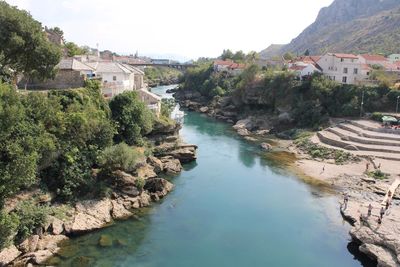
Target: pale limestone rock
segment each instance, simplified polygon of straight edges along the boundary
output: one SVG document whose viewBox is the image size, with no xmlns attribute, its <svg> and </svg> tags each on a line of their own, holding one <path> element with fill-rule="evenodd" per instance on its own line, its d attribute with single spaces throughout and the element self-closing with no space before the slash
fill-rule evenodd
<svg viewBox="0 0 400 267">
<path fill-rule="evenodd" d="M 126 209 L 125 208 L 123 204 L 118 202 L 117 200 L 113 200 L 111 201 L 112 205 L 112 217 L 115 219 L 119 219 L 128 217 L 132 215 L 132 213 Z"/>
<path fill-rule="evenodd" d="M 25 240 L 18 246 L 20 251 L 23 253 L 33 252 L 36 251 L 38 244 L 39 239 L 39 235 L 33 235 L 31 236 Z"/>
<path fill-rule="evenodd" d="M 14 245 L 4 249 L 0 252 L 0 266 L 5 266 L 17 258 L 21 253 Z"/>
<path fill-rule="evenodd" d="M 163 171 L 163 166 L 162 161 L 157 158 L 153 156 L 149 156 L 147 160 L 148 163 L 154 167 L 154 171 L 157 173 L 159 173 Z"/>
<path fill-rule="evenodd" d="M 44 235 L 39 239 L 37 247 L 38 250 L 49 250 L 53 253 L 56 253 L 59 247 L 58 246 L 59 243 L 65 241 L 69 239 L 67 236 L 63 235 Z"/>
<path fill-rule="evenodd" d="M 163 164 L 163 168 L 165 173 L 169 175 L 173 175 L 177 174 L 182 170 L 182 166 L 179 160 L 171 157 L 164 157 L 160 159 Z"/>
</svg>

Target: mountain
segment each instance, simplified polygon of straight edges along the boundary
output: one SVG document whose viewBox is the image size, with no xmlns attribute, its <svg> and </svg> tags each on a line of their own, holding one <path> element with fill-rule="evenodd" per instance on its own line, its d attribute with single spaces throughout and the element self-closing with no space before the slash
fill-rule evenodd
<svg viewBox="0 0 400 267">
<path fill-rule="evenodd" d="M 279 55 L 280 51 L 285 45 L 281 44 L 272 44 L 267 48 L 259 52 L 260 59 L 261 58 L 266 59 L 270 59 L 277 55 Z"/>
<path fill-rule="evenodd" d="M 301 34 L 279 50 L 278 55 L 287 52 L 302 54 L 308 49 L 313 54 L 320 54 L 326 52 L 367 53 L 382 53 L 387 54 L 400 52 L 400 0 L 336 0 L 328 7 L 321 9 L 315 22 L 305 29 Z"/>
</svg>

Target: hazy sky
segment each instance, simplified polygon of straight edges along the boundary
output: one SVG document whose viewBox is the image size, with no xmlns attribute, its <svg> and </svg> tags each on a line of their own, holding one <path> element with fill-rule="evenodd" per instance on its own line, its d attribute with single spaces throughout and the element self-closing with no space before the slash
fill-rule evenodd
<svg viewBox="0 0 400 267">
<path fill-rule="evenodd" d="M 315 20 L 320 8 L 330 5 L 334 0 L 202 0 L 198 1 L 180 0 L 5 0 L 9 3 L 29 11 L 35 19 L 50 27 L 58 26 L 64 31 L 66 39 L 81 45 L 88 45 L 94 48 L 98 42 L 101 50 L 109 49 L 116 52 L 128 54 L 138 50 L 140 55 L 158 55 L 175 54 L 190 58 L 196 58 L 202 56 L 216 57 L 226 48 L 248 52 L 252 50 L 259 51 L 274 43 L 287 43 Z"/>
</svg>

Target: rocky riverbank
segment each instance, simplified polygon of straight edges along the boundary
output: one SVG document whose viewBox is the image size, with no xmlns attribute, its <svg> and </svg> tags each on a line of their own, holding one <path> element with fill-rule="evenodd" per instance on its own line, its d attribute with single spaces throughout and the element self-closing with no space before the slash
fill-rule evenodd
<svg viewBox="0 0 400 267">
<path fill-rule="evenodd" d="M 279 141 L 277 143 L 280 150 L 287 151 L 296 155 L 297 159 L 293 164 L 295 171 L 318 180 L 343 194 L 347 194 L 350 198 L 347 208 L 341 211 L 344 218 L 353 225 L 350 235 L 354 241 L 359 244 L 359 250 L 377 262 L 377 266 L 400 266 L 400 194 L 398 189 L 395 193 L 390 207 L 380 225 L 377 221 L 383 198 L 392 182 L 396 179 L 393 172 L 399 171 L 391 163 L 384 161 L 382 166 L 394 175 L 390 179 L 383 181 L 371 178 L 364 172 L 366 162 L 370 162 L 370 159 L 363 159 L 357 162 L 349 162 L 344 165 L 337 165 L 334 160 L 316 160 L 299 149 L 290 141 Z M 289 129 L 294 126 L 290 114 L 282 108 L 277 114 L 268 116 L 255 112 L 244 111 L 236 106 L 234 97 L 216 97 L 210 101 L 201 96 L 198 92 L 178 90 L 174 95 L 182 107 L 192 111 L 199 112 L 231 124 L 238 134 L 246 140 L 260 143 L 261 149 L 268 151 L 276 149 L 268 143 L 262 141 L 272 134 L 282 139 L 290 139 L 295 131 Z M 367 206 L 371 203 L 373 207 L 373 214 L 361 222 L 359 216 L 365 217 L 367 213 Z M 246 99 L 248 103 L 253 99 Z"/>
<path fill-rule="evenodd" d="M 20 243 L 7 248 L 0 252 L 0 266 L 24 266 L 47 265 L 56 265 L 60 258 L 67 257 L 64 250 L 60 248 L 73 236 L 80 235 L 111 225 L 114 221 L 134 216 L 138 209 L 149 206 L 153 202 L 157 202 L 168 194 L 173 188 L 173 184 L 162 177 L 175 175 L 182 171 L 182 164 L 196 160 L 196 145 L 185 144 L 179 140 L 179 133 L 180 125 L 158 125 L 149 138 L 156 144 L 153 150 L 154 156 L 149 156 L 142 161 L 138 163 L 134 171 L 130 173 L 119 171 L 113 172 L 115 183 L 112 187 L 112 192 L 109 197 L 80 201 L 69 207 L 63 219 L 55 216 L 49 216 L 46 225 L 36 230 L 35 234 Z M 53 206 L 61 205 L 53 202 Z"/>
</svg>

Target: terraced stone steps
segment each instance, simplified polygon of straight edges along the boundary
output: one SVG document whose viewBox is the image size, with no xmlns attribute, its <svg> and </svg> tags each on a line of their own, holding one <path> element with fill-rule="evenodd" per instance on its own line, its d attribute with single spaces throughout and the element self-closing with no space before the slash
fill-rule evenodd
<svg viewBox="0 0 400 267">
<path fill-rule="evenodd" d="M 400 140 L 398 141 L 387 140 L 376 138 L 361 137 L 358 135 L 354 133 L 338 127 L 327 128 L 326 130 L 337 135 L 338 136 L 344 141 L 350 141 L 363 144 L 367 144 L 385 146 L 391 146 L 400 147 Z"/>
<path fill-rule="evenodd" d="M 400 138 L 395 135 L 383 133 L 379 133 L 371 131 L 365 130 L 354 125 L 347 123 L 342 123 L 338 125 L 337 126 L 337 127 L 353 133 L 363 137 L 374 139 L 381 139 L 385 140 L 398 141 L 400 142 Z"/>
</svg>

